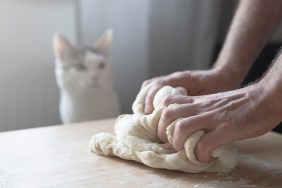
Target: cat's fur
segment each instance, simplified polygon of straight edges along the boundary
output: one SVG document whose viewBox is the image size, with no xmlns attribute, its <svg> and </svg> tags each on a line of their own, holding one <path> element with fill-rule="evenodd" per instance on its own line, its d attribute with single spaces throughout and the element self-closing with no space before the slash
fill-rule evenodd
<svg viewBox="0 0 282 188">
<path fill-rule="evenodd" d="M 119 104 L 117 96 L 114 91 L 111 66 L 109 60 L 109 50 L 112 40 L 112 31 L 108 30 L 104 34 L 95 44 L 94 47 L 89 47 L 81 49 L 75 47 L 61 34 L 55 34 L 53 41 L 53 46 L 55 57 L 55 63 L 56 67 L 55 72 L 57 83 L 60 90 L 61 97 L 60 98 L 60 114 L 62 122 L 65 124 L 84 121 L 114 117 L 118 116 L 120 112 Z"/>
</svg>

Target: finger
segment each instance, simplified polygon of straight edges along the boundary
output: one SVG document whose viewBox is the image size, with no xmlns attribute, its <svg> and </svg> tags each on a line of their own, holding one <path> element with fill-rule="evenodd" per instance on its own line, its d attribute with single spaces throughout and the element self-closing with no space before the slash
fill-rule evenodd
<svg viewBox="0 0 282 188">
<path fill-rule="evenodd" d="M 174 148 L 178 151 L 184 149 L 184 144 L 188 137 L 194 133 L 195 132 L 201 130 L 203 130 L 207 132 L 215 127 L 216 127 L 217 123 L 213 117 L 210 113 L 206 113 L 204 114 L 199 114 L 195 116 L 189 117 L 182 119 L 177 122 L 176 121 L 175 127 L 172 138 L 172 144 Z"/>
<path fill-rule="evenodd" d="M 234 131 L 230 131 L 230 129 L 227 123 L 223 123 L 215 129 L 209 132 L 202 137 L 197 144 L 195 149 L 198 160 L 205 162 L 210 162 L 214 160 L 215 159 L 211 156 L 212 152 L 213 151 L 221 145 L 227 143 L 231 142 L 233 138 L 232 133 Z"/>
<path fill-rule="evenodd" d="M 152 79 L 148 80 L 147 80 L 143 82 L 141 88 L 143 88 L 150 84 L 152 81 Z"/>
<path fill-rule="evenodd" d="M 163 87 L 164 86 L 159 85 L 157 86 L 152 87 L 150 90 L 149 90 L 145 99 L 145 105 L 144 110 L 145 114 L 149 114 L 153 112 L 154 107 L 153 106 L 153 101 L 155 96 L 159 89 Z"/>
<path fill-rule="evenodd" d="M 161 79 L 165 76 L 160 76 L 158 77 L 157 77 L 147 80 L 143 82 L 141 88 L 143 88 L 150 84 L 154 81 L 156 81 Z"/>
<path fill-rule="evenodd" d="M 169 106 L 171 104 L 180 104 L 193 103 L 194 101 L 193 97 L 180 95 L 176 95 L 174 96 L 169 96 L 165 98 L 162 102 L 163 105 L 165 106 Z"/>
<path fill-rule="evenodd" d="M 189 104 L 183 104 L 179 105 L 177 104 L 173 104 L 169 106 L 162 112 L 162 113 L 161 117 L 159 121 L 158 128 L 158 136 L 163 142 L 167 142 L 167 138 L 166 131 L 168 126 L 174 121 L 180 118 L 190 116 L 196 115 L 197 113 L 196 109 L 191 105 Z"/>
</svg>

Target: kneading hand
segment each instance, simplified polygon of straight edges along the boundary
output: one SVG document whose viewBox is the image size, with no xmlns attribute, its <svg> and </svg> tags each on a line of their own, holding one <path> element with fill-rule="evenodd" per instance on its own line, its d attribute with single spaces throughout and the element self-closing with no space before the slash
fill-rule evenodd
<svg viewBox="0 0 282 188">
<path fill-rule="evenodd" d="M 196 148 L 196 152 L 197 156 L 200 161 L 208 162 L 212 160 L 210 153 L 220 145 L 234 141 L 261 135 L 273 129 L 281 120 L 281 110 L 277 107 L 276 103 L 273 99 L 271 92 L 266 88 L 265 84 L 256 84 L 248 87 L 232 91 L 208 95 L 191 97 L 187 96 L 173 96 L 166 98 L 163 102 L 164 106 L 169 106 L 163 111 L 158 127 L 158 136 L 163 142 L 167 142 L 166 133 L 166 129 L 168 125 L 177 119 L 182 118 L 176 124 L 172 139 L 172 145 L 178 151 L 182 149 L 185 141 L 189 135 L 199 130 L 204 130 L 206 133 L 199 141 Z"/>
<path fill-rule="evenodd" d="M 145 102 L 145 107 L 144 111 L 147 115 L 153 111 L 153 101 L 154 97 L 158 90 L 164 86 L 168 85 L 174 87 L 183 87 L 187 90 L 189 95 L 193 96 L 198 95 L 202 95 L 214 93 L 222 91 L 226 91 L 240 87 L 240 82 L 235 79 L 231 78 L 230 79 L 230 75 L 226 75 L 225 73 L 214 70 L 209 70 L 205 71 L 188 71 L 178 72 L 165 76 L 158 77 L 148 80 L 143 83 L 142 88 L 150 84 L 150 89 L 146 97 Z"/>
</svg>

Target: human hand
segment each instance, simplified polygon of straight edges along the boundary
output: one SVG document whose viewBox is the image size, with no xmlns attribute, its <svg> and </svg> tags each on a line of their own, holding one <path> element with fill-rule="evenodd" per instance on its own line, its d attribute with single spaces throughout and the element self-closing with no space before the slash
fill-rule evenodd
<svg viewBox="0 0 282 188">
<path fill-rule="evenodd" d="M 151 79 L 143 82 L 142 87 L 143 88 L 146 86 L 150 87 L 147 95 L 145 99 L 145 106 L 144 110 L 145 114 L 150 114 L 153 110 L 153 103 L 154 97 L 159 89 L 160 89 L 164 86 L 168 85 L 174 87 L 183 87 L 187 90 L 189 95 L 192 96 L 210 94 L 218 92 L 231 90 L 239 87 L 241 83 L 235 79 L 231 76 L 222 71 L 218 71 L 214 69 L 215 70 L 199 71 L 186 71 L 173 73 L 166 76 L 162 76 Z"/>
<path fill-rule="evenodd" d="M 186 139 L 193 133 L 199 130 L 204 130 L 206 134 L 198 141 L 195 152 L 200 161 L 208 162 L 212 161 L 211 152 L 223 144 L 242 139 L 259 136 L 273 129 L 281 120 L 281 109 L 276 105 L 272 95 L 265 87 L 260 84 L 256 84 L 251 86 L 233 91 L 201 96 L 173 96 L 166 98 L 163 102 L 165 106 L 168 106 L 163 112 L 160 119 L 158 127 L 158 136 L 163 142 L 167 142 L 166 132 L 166 128 L 174 121 L 181 118 L 175 125 L 175 128 L 172 137 L 172 146 L 178 151 L 182 150 Z"/>
</svg>

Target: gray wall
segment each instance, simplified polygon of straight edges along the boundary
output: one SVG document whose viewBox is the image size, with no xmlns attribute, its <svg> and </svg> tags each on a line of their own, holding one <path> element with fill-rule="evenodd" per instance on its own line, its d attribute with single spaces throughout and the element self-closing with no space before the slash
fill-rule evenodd
<svg viewBox="0 0 282 188">
<path fill-rule="evenodd" d="M 215 45 L 218 26 L 218 20 L 220 5 L 220 0 L 178 0 L 174 1 L 168 0 L 153 0 L 151 3 L 149 26 L 149 35 L 150 47 L 149 54 L 150 58 L 149 71 L 151 77 L 168 74 L 177 71 L 200 69 L 205 69 L 209 68 L 210 61 L 213 55 L 213 46 Z"/>
<path fill-rule="evenodd" d="M 112 56 L 116 88 L 121 99 L 122 109 L 123 113 L 131 113 L 131 105 L 137 94 L 143 81 L 149 78 L 160 75 L 168 74 L 179 70 L 208 68 L 212 54 L 212 48 L 216 42 L 218 7 L 221 0 L 173 0 L 118 0 L 81 0 L 81 44 L 91 44 L 108 28 L 114 29 L 114 41 L 111 55 Z"/>
<path fill-rule="evenodd" d="M 112 64 L 114 72 L 115 83 L 116 89 L 120 97 L 123 113 L 131 113 L 131 105 L 134 100 L 136 95 L 138 92 L 143 81 L 148 78 L 148 50 L 147 52 L 148 42 L 147 38 L 148 32 L 148 11 L 149 0 L 103 0 L 105 1 L 97 0 L 81 0 L 81 43 L 91 45 L 106 29 L 111 28 L 114 30 L 114 36 L 113 45 L 111 51 Z"/>
<path fill-rule="evenodd" d="M 223 42 L 227 33 L 237 6 L 239 1 L 237 0 L 231 0 L 225 1 L 227 0 L 221 0 L 222 2 L 222 7 L 220 11 L 220 15 L 221 15 L 219 18 L 220 24 L 217 26 L 219 26 L 218 31 L 218 42 Z M 282 41 L 282 22 L 280 25 L 274 33 L 270 40 L 267 42 L 281 43 Z"/>
<path fill-rule="evenodd" d="M 207 69 L 211 63 L 216 43 L 224 40 L 227 31 L 238 1 L 235 0 L 148 0 L 81 0 L 80 36 L 80 44 L 92 44 L 106 29 L 111 28 L 114 30 L 114 41 L 111 56 L 113 61 L 113 65 L 116 89 L 120 97 L 122 106 L 122 113 L 131 113 L 131 105 L 137 94 L 143 81 L 150 78 L 161 75 L 165 75 L 177 71 L 195 69 Z M 271 40 L 273 41 L 282 41 L 282 27 Z"/>
<path fill-rule="evenodd" d="M 42 126 L 60 124 L 59 111 L 58 113 L 59 103 L 59 92 L 55 80 L 54 67 L 54 59 L 52 47 L 52 38 L 55 32 L 59 31 L 65 34 L 72 42 L 76 41 L 76 0 L 47 1 L 27 0 L 0 0 L 0 22 L 1 26 L 0 35 L 0 62 L 1 66 L 0 83 L 0 131 L 12 130 Z"/>
</svg>

